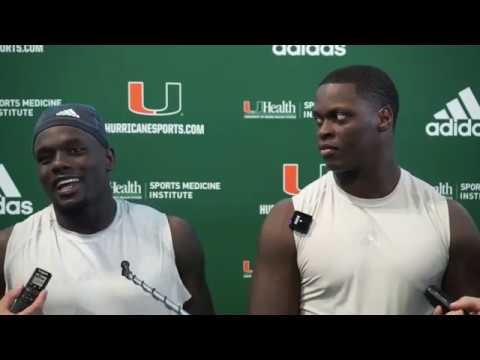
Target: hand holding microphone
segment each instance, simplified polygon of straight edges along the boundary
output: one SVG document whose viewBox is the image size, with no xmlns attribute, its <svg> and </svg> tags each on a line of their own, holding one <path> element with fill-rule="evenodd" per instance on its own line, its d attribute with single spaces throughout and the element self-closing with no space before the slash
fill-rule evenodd
<svg viewBox="0 0 480 360">
<path fill-rule="evenodd" d="M 17 313 L 11 311 L 12 306 L 20 295 L 24 288 L 25 287 L 21 286 L 7 292 L 4 297 L 0 301 L 0 315 L 43 315 L 43 307 L 47 296 L 47 292 L 45 291 L 40 292 L 40 293 L 33 303 L 21 311 Z"/>
<path fill-rule="evenodd" d="M 480 298 L 468 297 L 466 296 L 461 298 L 454 302 L 451 302 L 449 298 L 442 290 L 435 286 L 431 286 L 426 289 L 425 295 L 435 309 L 434 310 L 433 315 L 461 315 L 480 314 Z"/>
<path fill-rule="evenodd" d="M 36 268 L 26 285 L 7 292 L 4 297 L 0 301 L 0 313 L 5 315 L 10 314 L 29 315 L 42 314 L 42 309 L 46 299 L 46 293 L 45 289 L 52 275 L 49 272 L 39 268 Z"/>
</svg>

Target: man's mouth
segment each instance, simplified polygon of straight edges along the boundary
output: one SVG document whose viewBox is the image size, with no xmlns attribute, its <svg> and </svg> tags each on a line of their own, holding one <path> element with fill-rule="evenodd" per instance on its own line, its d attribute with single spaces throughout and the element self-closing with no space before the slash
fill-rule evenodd
<svg viewBox="0 0 480 360">
<path fill-rule="evenodd" d="M 320 147 L 320 151 L 321 155 L 325 157 L 326 156 L 330 156 L 334 154 L 334 153 L 338 151 L 338 148 L 334 146 L 327 145 L 323 145 L 321 146 Z"/>
<path fill-rule="evenodd" d="M 68 195 L 72 193 L 76 190 L 77 186 L 77 185 L 80 181 L 81 180 L 77 177 L 73 177 L 69 178 L 63 179 L 57 182 L 55 188 L 58 193 L 62 195 Z"/>
</svg>

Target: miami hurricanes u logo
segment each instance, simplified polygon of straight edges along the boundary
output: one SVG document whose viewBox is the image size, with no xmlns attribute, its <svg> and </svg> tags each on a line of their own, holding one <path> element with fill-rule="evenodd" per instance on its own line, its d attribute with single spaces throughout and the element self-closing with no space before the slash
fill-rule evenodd
<svg viewBox="0 0 480 360">
<path fill-rule="evenodd" d="M 153 109 L 149 108 L 144 105 L 144 82 L 140 81 L 130 81 L 128 84 L 128 105 L 130 111 L 136 114 L 150 116 L 165 116 L 174 115 L 180 113 L 182 109 L 182 84 L 179 82 L 165 82 L 165 100 L 163 108 Z"/>
<path fill-rule="evenodd" d="M 300 192 L 299 183 L 299 168 L 298 164 L 283 164 L 283 190 L 286 194 L 291 195 L 295 195 Z M 323 175 L 326 169 L 326 164 L 320 164 L 320 177 Z"/>
</svg>

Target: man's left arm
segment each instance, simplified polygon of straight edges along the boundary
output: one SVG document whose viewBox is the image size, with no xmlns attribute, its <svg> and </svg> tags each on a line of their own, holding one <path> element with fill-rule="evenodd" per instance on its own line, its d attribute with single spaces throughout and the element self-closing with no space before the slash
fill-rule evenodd
<svg viewBox="0 0 480 360">
<path fill-rule="evenodd" d="M 450 257 L 448 266 L 443 281 L 443 288 L 450 296 L 454 300 L 467 296 L 480 297 L 480 234 L 473 220 L 466 210 L 458 203 L 452 200 L 448 200 L 449 215 L 450 221 Z"/>
<path fill-rule="evenodd" d="M 200 242 L 197 237 L 191 225 L 183 219 L 169 215 L 168 219 L 172 235 L 173 244 L 175 255 L 176 265 L 183 283 L 193 297 L 184 304 L 184 309 L 192 314 L 214 314 L 214 310 L 208 286 L 206 282 L 204 253 Z"/>
</svg>

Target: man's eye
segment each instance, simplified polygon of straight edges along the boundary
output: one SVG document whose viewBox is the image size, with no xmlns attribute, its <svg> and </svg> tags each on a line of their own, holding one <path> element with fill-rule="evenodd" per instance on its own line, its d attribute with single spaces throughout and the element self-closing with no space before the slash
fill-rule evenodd
<svg viewBox="0 0 480 360">
<path fill-rule="evenodd" d="M 47 154 L 42 154 L 37 157 L 37 162 L 44 165 L 45 164 L 47 164 L 51 159 L 51 155 Z"/>
<path fill-rule="evenodd" d="M 69 149 L 69 153 L 72 155 L 77 155 L 82 154 L 84 149 L 79 147 L 74 147 L 76 148 L 71 148 Z"/>
<path fill-rule="evenodd" d="M 323 119 L 319 116 L 316 114 L 313 115 L 314 120 L 317 125 L 321 125 L 323 121 Z"/>
<path fill-rule="evenodd" d="M 342 112 L 337 112 L 336 115 L 336 119 L 340 121 L 343 121 L 347 119 L 348 115 L 346 113 Z"/>
</svg>

